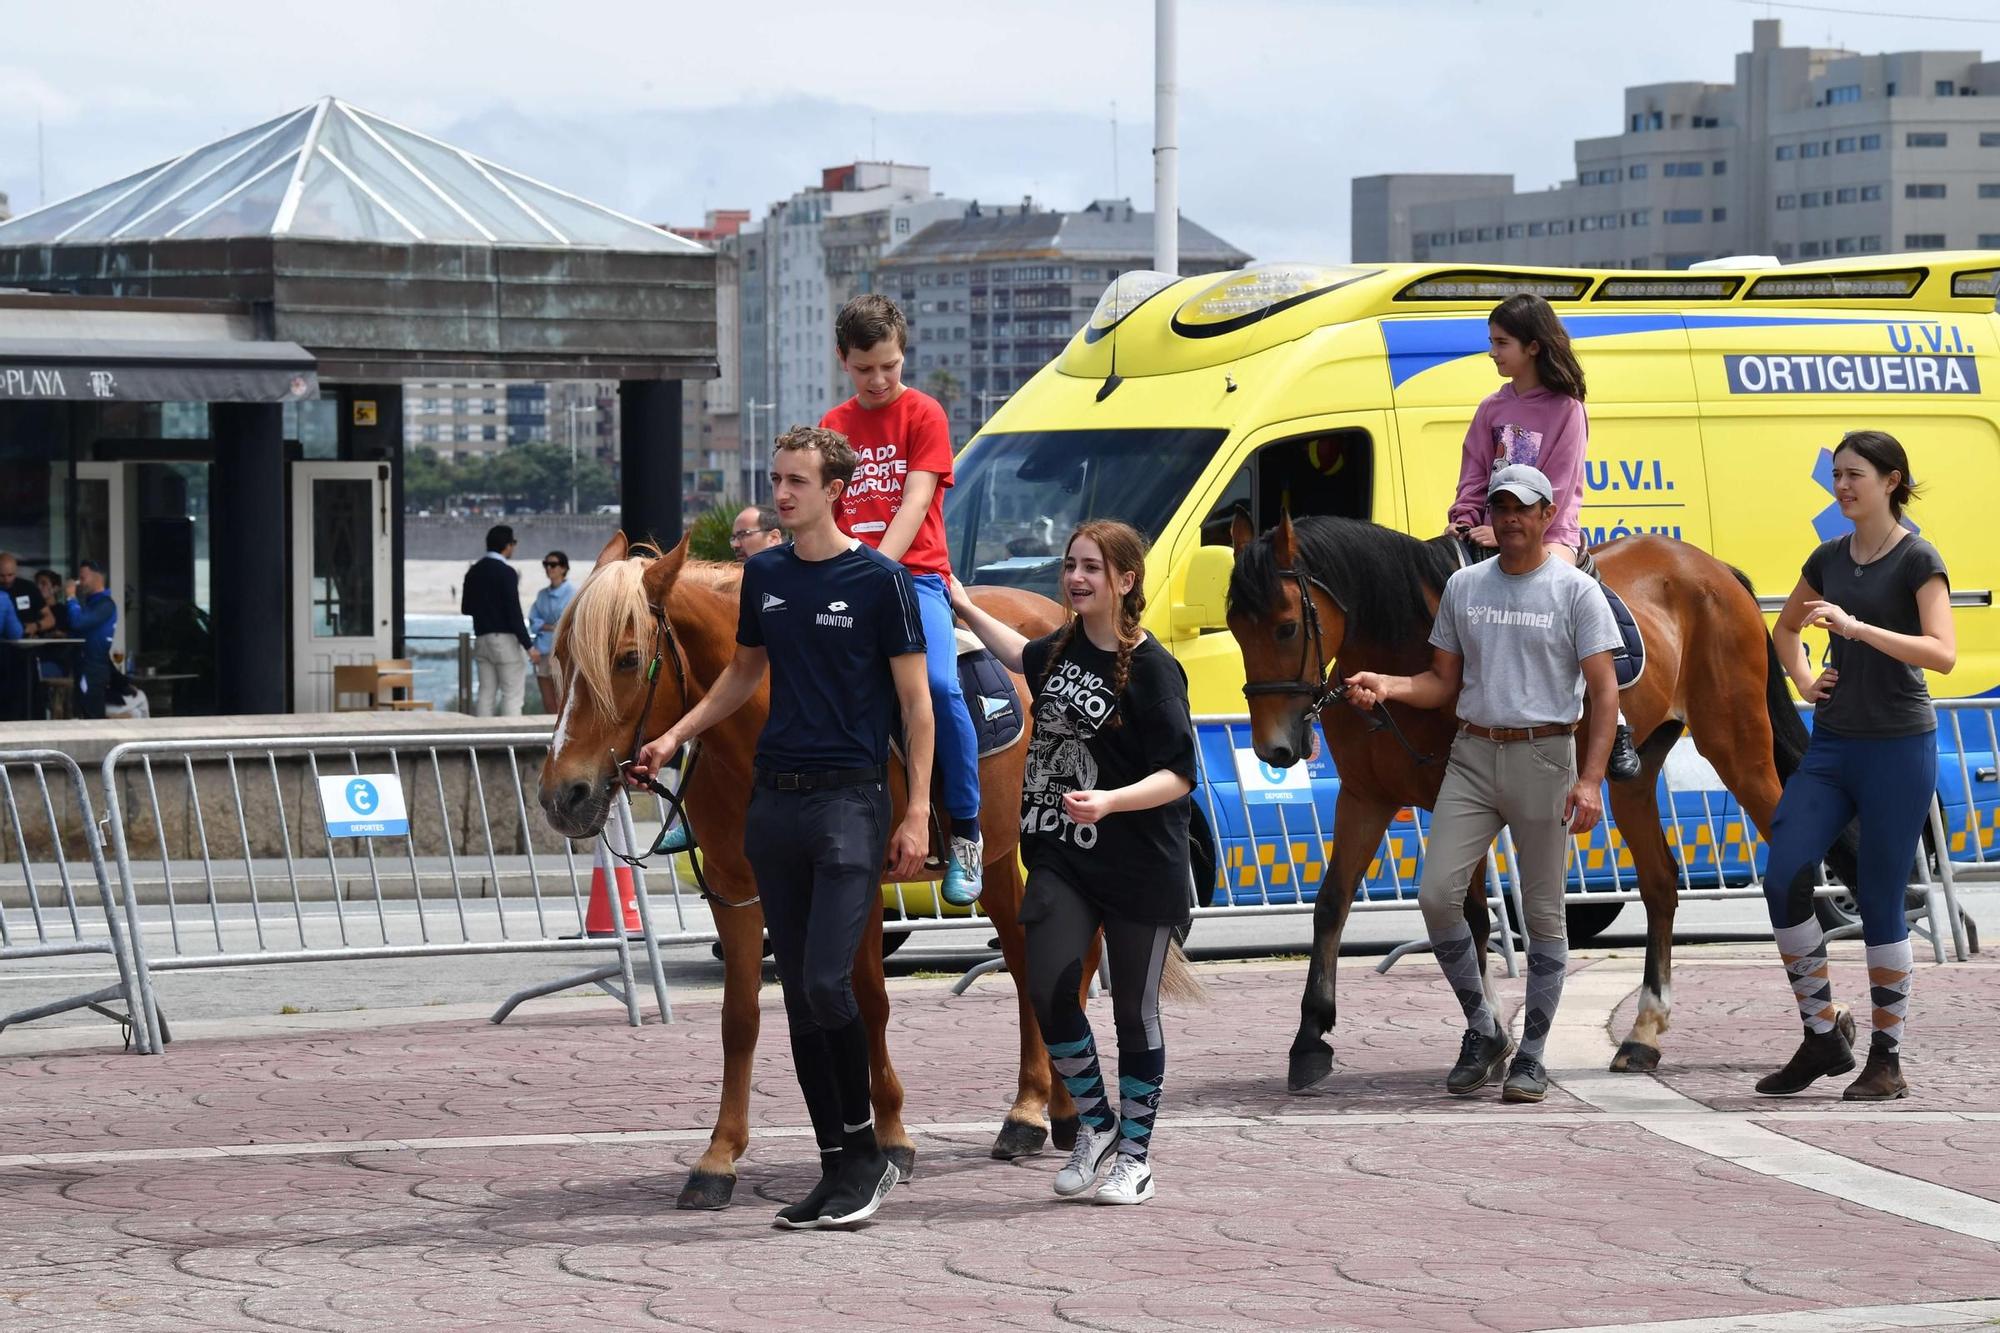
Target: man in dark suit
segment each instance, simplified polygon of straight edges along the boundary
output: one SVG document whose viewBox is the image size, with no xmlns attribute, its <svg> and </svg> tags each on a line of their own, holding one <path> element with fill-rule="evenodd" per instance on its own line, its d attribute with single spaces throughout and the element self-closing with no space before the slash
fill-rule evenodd
<svg viewBox="0 0 2000 1333">
<path fill-rule="evenodd" d="M 475 707 L 477 717 L 521 715 L 527 666 L 526 651 L 532 644 L 520 606 L 518 573 L 509 562 L 517 543 L 510 526 L 502 524 L 490 528 L 486 536 L 486 554 L 468 568 L 462 591 L 461 613 L 472 617 L 475 637 L 474 658 L 478 665 L 478 691 Z"/>
</svg>

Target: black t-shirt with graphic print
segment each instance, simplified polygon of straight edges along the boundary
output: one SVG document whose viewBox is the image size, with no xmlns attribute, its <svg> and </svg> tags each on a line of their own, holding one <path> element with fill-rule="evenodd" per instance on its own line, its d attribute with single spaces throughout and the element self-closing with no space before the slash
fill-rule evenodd
<svg viewBox="0 0 2000 1333">
<path fill-rule="evenodd" d="M 1189 916 L 1189 833 L 1191 798 L 1186 796 L 1150 810 L 1112 814 L 1093 825 L 1075 825 L 1063 807 L 1062 796 L 1074 790 L 1117 790 L 1164 768 L 1196 781 L 1196 745 L 1183 668 L 1149 633 L 1133 651 L 1125 690 L 1113 699 L 1116 655 L 1098 650 L 1078 628 L 1044 682 L 1043 673 L 1061 631 L 1028 643 L 1023 650 L 1025 676 L 1039 685 L 1033 705 L 1034 729 L 1022 788 L 1022 856 L 1030 872 L 1041 866 L 1057 873 L 1101 909 L 1144 924 L 1180 924 Z M 1115 712 L 1123 725 L 1107 726 Z"/>
</svg>

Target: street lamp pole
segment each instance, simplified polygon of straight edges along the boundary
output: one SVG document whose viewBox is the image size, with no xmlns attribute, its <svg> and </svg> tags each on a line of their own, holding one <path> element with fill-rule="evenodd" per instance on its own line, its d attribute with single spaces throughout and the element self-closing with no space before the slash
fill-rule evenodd
<svg viewBox="0 0 2000 1333">
<path fill-rule="evenodd" d="M 768 443 L 760 442 L 752 450 L 750 442 L 761 439 L 755 433 L 756 414 L 760 411 L 774 414 L 776 406 L 775 401 L 759 403 L 754 400 L 746 400 L 744 406 L 748 421 L 748 428 L 745 433 L 745 452 L 753 461 L 761 457 L 768 459 Z M 752 469 L 750 503 L 760 502 L 764 497 L 763 487 L 767 484 L 764 474 L 768 469 Z"/>
</svg>

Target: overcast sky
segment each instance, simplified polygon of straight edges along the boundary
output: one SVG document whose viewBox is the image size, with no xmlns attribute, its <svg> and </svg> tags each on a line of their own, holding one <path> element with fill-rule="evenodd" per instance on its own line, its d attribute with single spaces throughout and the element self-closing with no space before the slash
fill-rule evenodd
<svg viewBox="0 0 2000 1333">
<path fill-rule="evenodd" d="M 1114 192 L 1112 104 L 1117 103 L 1116 191 L 1151 204 L 1152 0 L 944 0 L 874 9 L 824 0 L 689 4 L 681 0 L 351 0 L 302 6 L 285 0 L 184 0 L 181 4 L 0 1 L 0 185 L 18 214 L 41 203 L 35 120 L 44 122 L 47 201 L 55 201 L 329 93 L 604 203 L 657 222 L 698 222 L 705 207 L 764 207 L 815 179 L 818 168 L 870 155 L 930 165 L 934 187 L 953 195 L 1074 207 Z M 1863 50 L 1962 49 L 2000 54 L 2000 25 L 1835 15 L 1724 0 L 1541 0 L 1181 0 L 1182 211 L 1260 258 L 1347 258 L 1349 178 L 1386 171 L 1511 171 L 1524 189 L 1571 175 L 1573 139 L 1617 132 L 1624 86 L 1678 80 L 1728 81 L 1756 17 L 1783 18 L 1787 42 Z M 1837 7 L 1991 17 L 1991 0 L 1837 0 Z"/>
</svg>

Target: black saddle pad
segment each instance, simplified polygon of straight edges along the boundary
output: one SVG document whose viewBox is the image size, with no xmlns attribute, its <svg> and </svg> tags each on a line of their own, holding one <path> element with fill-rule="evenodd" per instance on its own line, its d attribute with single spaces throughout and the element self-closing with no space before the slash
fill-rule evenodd
<svg viewBox="0 0 2000 1333">
<path fill-rule="evenodd" d="M 1614 666 L 1620 691 L 1638 681 L 1643 672 L 1645 655 L 1644 642 L 1632 612 L 1619 595 L 1600 580 L 1599 586 L 1605 597 L 1623 641 L 1622 649 L 1614 652 Z"/>
<path fill-rule="evenodd" d="M 981 758 L 1012 746 L 1023 734 L 1025 714 L 1011 676 L 992 653 L 981 648 L 959 656 L 957 664 L 963 693 L 978 741 L 977 752 Z"/>
</svg>

